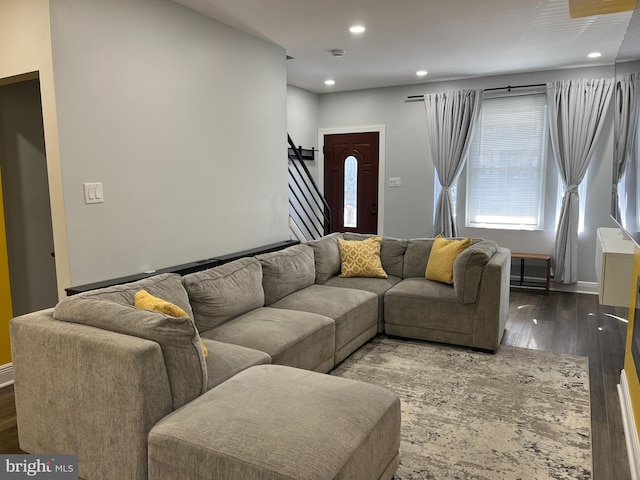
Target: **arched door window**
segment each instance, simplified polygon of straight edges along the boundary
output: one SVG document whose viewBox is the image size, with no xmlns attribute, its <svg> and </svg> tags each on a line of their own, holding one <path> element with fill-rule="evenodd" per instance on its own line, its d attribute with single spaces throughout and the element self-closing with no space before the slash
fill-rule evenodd
<svg viewBox="0 0 640 480">
<path fill-rule="evenodd" d="M 350 155 L 345 159 L 344 170 L 344 205 L 343 226 L 349 228 L 357 228 L 357 211 L 358 165 L 358 161 L 354 156 Z"/>
</svg>

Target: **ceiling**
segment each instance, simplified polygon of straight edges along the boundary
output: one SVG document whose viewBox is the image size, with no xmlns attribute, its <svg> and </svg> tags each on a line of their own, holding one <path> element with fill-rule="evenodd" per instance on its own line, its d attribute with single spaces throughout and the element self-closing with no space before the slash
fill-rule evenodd
<svg viewBox="0 0 640 480">
<path fill-rule="evenodd" d="M 273 0 L 173 0 L 176 2 L 245 32 L 283 47 L 292 59 L 287 61 L 288 84 L 318 93 L 332 92 L 550 69 L 613 64 L 631 18 L 631 11 L 575 18 L 570 17 L 568 0 Z M 349 32 L 349 27 L 355 24 L 365 25 L 366 31 L 358 36 Z M 345 50 L 343 58 L 334 57 L 329 52 L 332 48 Z M 601 51 L 602 57 L 590 60 L 587 56 L 592 51 Z M 427 77 L 416 77 L 416 70 L 428 70 Z M 324 80 L 335 79 L 335 86 L 325 86 Z M 601 4 L 610 0 L 581 0 Z"/>
</svg>

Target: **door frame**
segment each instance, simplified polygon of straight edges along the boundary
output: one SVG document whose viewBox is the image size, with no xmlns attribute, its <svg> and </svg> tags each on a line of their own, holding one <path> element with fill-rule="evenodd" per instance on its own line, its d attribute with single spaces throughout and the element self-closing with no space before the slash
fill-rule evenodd
<svg viewBox="0 0 640 480">
<path fill-rule="evenodd" d="M 385 143 L 386 145 L 385 135 L 386 125 L 375 125 L 371 126 L 351 127 L 318 128 L 318 141 L 317 176 L 317 184 L 324 195 L 324 135 L 358 133 L 377 132 L 379 136 L 379 158 L 378 181 L 378 223 L 377 227 L 378 235 L 382 236 L 384 234 L 383 230 L 384 220 L 384 191 L 386 174 L 385 161 L 386 152 Z"/>
<path fill-rule="evenodd" d="M 42 111 L 45 145 L 45 151 L 49 189 L 53 234 L 58 295 L 59 300 L 66 297 L 66 288 L 71 286 L 71 278 L 66 216 L 62 178 L 62 168 L 60 158 L 58 123 L 56 112 L 55 93 L 53 79 L 53 72 L 49 64 L 48 68 L 0 78 L 0 87 L 23 81 L 38 79 L 40 83 L 40 99 Z"/>
</svg>

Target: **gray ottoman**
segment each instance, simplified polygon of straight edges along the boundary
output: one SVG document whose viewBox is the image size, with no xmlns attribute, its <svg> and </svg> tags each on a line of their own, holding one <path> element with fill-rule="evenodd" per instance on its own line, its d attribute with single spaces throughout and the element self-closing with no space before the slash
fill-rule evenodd
<svg viewBox="0 0 640 480">
<path fill-rule="evenodd" d="M 149 480 L 208 479 L 235 480 L 299 480 L 360 479 L 365 480 L 392 479 L 398 465 L 401 415 L 399 397 L 386 389 L 364 383 L 285 366 L 261 365 L 245 370 L 164 418 L 151 431 L 148 438 Z"/>
</svg>

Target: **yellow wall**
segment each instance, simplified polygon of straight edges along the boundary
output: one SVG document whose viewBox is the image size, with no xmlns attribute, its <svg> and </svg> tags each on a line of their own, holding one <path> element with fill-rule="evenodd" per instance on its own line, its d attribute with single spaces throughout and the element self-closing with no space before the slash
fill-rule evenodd
<svg viewBox="0 0 640 480">
<path fill-rule="evenodd" d="M 58 290 L 60 299 L 65 295 L 64 288 L 70 286 L 69 266 L 58 138 L 58 134 L 53 73 L 49 7 L 49 0 L 0 0 L 0 85 L 37 77 L 40 81 L 45 144 L 49 182 Z M 5 336 L 6 328 L 5 312 L 1 312 L 0 344 L 0 366 L 10 361 L 9 352 L 9 339 Z M 2 243 L 0 247 L 0 280 L 3 290 L 0 300 L 4 306 L 4 280 L 2 272 L 2 262 L 6 262 L 4 226 L 4 214 L 2 213 Z"/>
<path fill-rule="evenodd" d="M 638 284 L 637 280 L 640 273 L 640 249 L 636 246 L 635 248 L 633 262 L 633 270 L 630 295 L 629 320 L 627 331 L 625 358 L 624 367 L 625 374 L 628 385 L 632 408 L 636 426 L 636 431 L 640 432 L 640 384 L 631 351 L 632 344 L 635 307 Z"/>
<path fill-rule="evenodd" d="M 12 317 L 12 304 L 8 264 L 5 227 L 1 175 L 0 171 L 0 365 L 8 364 L 11 360 L 9 344 L 9 321 Z"/>
</svg>

